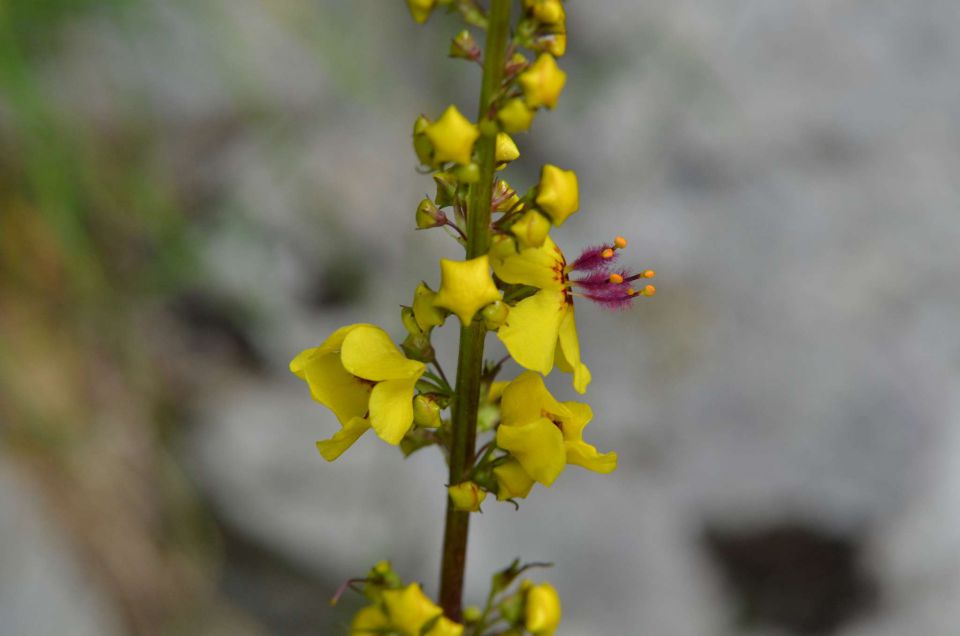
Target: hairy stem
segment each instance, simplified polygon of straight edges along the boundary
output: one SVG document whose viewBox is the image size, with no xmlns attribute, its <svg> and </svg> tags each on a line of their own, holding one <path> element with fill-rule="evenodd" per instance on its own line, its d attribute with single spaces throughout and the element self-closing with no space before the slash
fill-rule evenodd
<svg viewBox="0 0 960 636">
<path fill-rule="evenodd" d="M 472 324 L 461 326 L 455 395 L 452 410 L 453 435 L 449 467 L 449 485 L 459 483 L 473 464 L 484 346 L 485 328 L 481 320 L 474 320 Z M 455 510 L 448 497 L 440 581 L 440 603 L 446 616 L 458 622 L 462 620 L 462 596 L 470 513 Z M 472 260 L 489 252 L 491 207 L 495 159 L 496 135 L 483 135 L 477 143 L 481 179 L 471 188 L 467 214 L 467 234 L 466 257 Z M 496 94 L 502 80 L 512 0 L 491 0 L 489 14 L 478 119 L 480 123 L 489 116 L 492 97 Z"/>
</svg>

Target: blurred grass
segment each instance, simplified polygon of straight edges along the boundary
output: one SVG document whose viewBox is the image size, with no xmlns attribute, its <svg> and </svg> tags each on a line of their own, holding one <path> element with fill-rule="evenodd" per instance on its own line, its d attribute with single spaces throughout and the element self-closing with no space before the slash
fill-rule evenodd
<svg viewBox="0 0 960 636">
<path fill-rule="evenodd" d="M 156 141 L 147 124 L 132 115 L 102 129 L 82 123 L 71 111 L 71 104 L 54 101 L 44 83 L 50 63 L 59 54 L 64 25 L 89 14 L 120 21 L 126 0 L 9 0 L 0 6 L 0 204 L 0 431 L 5 452 L 43 486 L 50 507 L 101 585 L 110 590 L 132 634 L 192 633 L 182 626 L 210 600 L 212 526 L 164 443 L 161 427 L 177 414 L 170 411 L 178 399 L 156 355 L 166 345 L 148 308 L 159 307 L 187 285 L 196 267 L 195 251 L 170 178 L 156 158 Z"/>
</svg>

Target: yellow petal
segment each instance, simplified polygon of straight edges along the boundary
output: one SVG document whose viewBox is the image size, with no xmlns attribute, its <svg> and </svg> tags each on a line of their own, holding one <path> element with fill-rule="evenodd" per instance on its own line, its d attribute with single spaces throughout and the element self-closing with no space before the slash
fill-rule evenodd
<svg viewBox="0 0 960 636">
<path fill-rule="evenodd" d="M 556 290 L 542 290 L 512 306 L 506 321 L 497 332 L 498 337 L 504 344 L 513 359 L 524 368 L 546 375 L 552 370 L 560 325 L 565 313 L 564 292 Z"/>
<path fill-rule="evenodd" d="M 494 468 L 493 472 L 499 487 L 497 499 L 502 500 L 517 498 L 525 498 L 529 493 L 535 482 L 526 472 L 516 459 L 512 458 Z"/>
<path fill-rule="evenodd" d="M 528 248 L 517 251 L 512 240 L 508 237 L 503 236 L 494 240 L 491 252 L 491 261 L 495 274 L 506 283 L 529 285 L 542 289 L 562 289 L 563 285 L 562 275 L 563 261 L 563 254 L 550 237 L 546 235 L 541 246 Z"/>
<path fill-rule="evenodd" d="M 318 347 L 308 349 L 300 353 L 290 362 L 289 367 L 292 373 L 305 380 L 304 368 L 309 363 L 311 359 L 339 350 L 346 335 L 358 327 L 367 325 L 361 323 L 346 326 L 338 329 L 332 334 Z"/>
<path fill-rule="evenodd" d="M 502 397 L 503 392 L 510 383 L 509 381 L 501 381 L 503 380 L 491 383 L 486 400 L 490 403 L 497 403 Z"/>
<path fill-rule="evenodd" d="M 350 627 L 350 636 L 368 636 L 379 633 L 385 632 L 390 625 L 388 620 L 378 606 L 374 605 L 370 605 L 359 610 L 355 615 Z"/>
<path fill-rule="evenodd" d="M 542 417 L 544 413 L 548 413 L 562 420 L 569 420 L 574 418 L 574 413 L 564 404 L 559 403 L 548 391 L 540 375 L 531 371 L 526 371 L 511 382 L 504 391 L 501 402 L 502 424 L 507 426 L 526 423 Z"/>
<path fill-rule="evenodd" d="M 418 583 L 413 583 L 400 590 L 392 589 L 384 590 L 382 595 L 392 627 L 402 630 L 405 635 L 418 636 L 426 623 L 442 613 L 441 608 L 434 604 L 422 591 Z"/>
<path fill-rule="evenodd" d="M 439 163 L 450 161 L 463 165 L 471 163 L 471 157 L 474 144 L 480 133 L 477 127 L 461 114 L 457 108 L 451 105 L 445 111 L 440 118 L 425 129 L 425 134 L 432 143 L 435 151 L 434 158 L 435 162 Z"/>
<path fill-rule="evenodd" d="M 583 394 L 591 381 L 592 376 L 587 366 L 581 362 L 580 351 L 573 306 L 570 305 L 559 326 L 558 332 L 559 344 L 557 348 L 558 358 L 562 363 L 557 365 L 564 371 L 573 373 L 573 386 L 577 392 Z"/>
<path fill-rule="evenodd" d="M 430 630 L 426 632 L 425 636 L 462 636 L 464 630 L 464 626 L 450 620 L 445 617 L 441 617 L 431 628 Z"/>
<path fill-rule="evenodd" d="M 380 438 L 391 444 L 397 445 L 412 425 L 413 421 L 413 401 L 415 385 L 420 376 L 420 372 L 412 377 L 379 382 L 373 389 L 369 399 L 370 417 L 371 425 Z"/>
<path fill-rule="evenodd" d="M 554 57 L 548 53 L 542 53 L 533 64 L 519 76 L 519 81 L 523 89 L 526 105 L 531 108 L 537 108 L 541 106 L 545 106 L 552 109 L 556 104 L 566 81 L 566 73 L 559 68 Z"/>
<path fill-rule="evenodd" d="M 554 165 L 546 164 L 542 169 L 536 202 L 552 219 L 555 225 L 559 226 L 571 215 L 579 210 L 579 192 L 577 176 L 573 170 L 563 170 Z"/>
<path fill-rule="evenodd" d="M 593 413 L 592 408 L 588 405 L 583 403 L 568 401 L 561 404 L 566 410 L 568 415 L 561 416 L 563 430 L 562 430 L 565 441 L 577 441 L 582 440 L 582 436 L 583 430 L 593 417 Z"/>
<path fill-rule="evenodd" d="M 319 357 L 314 356 L 304 362 L 301 372 L 309 387 L 313 399 L 331 409 L 340 423 L 344 424 L 354 417 L 362 416 L 366 413 L 369 396 L 372 387 L 348 372 L 341 363 L 339 353 L 328 353 Z"/>
<path fill-rule="evenodd" d="M 605 474 L 613 472 L 617 466 L 617 453 L 612 451 L 607 453 L 600 454 L 595 447 L 582 441 L 566 441 L 565 445 L 566 451 L 566 463 L 576 465 L 595 472 Z"/>
<path fill-rule="evenodd" d="M 540 418 L 526 424 L 505 426 L 501 425 L 497 431 L 497 445 L 514 456 L 529 476 L 546 486 L 550 486 L 566 465 L 566 453 L 562 435 L 558 427 L 546 418 Z"/>
<path fill-rule="evenodd" d="M 316 443 L 317 448 L 321 455 L 326 461 L 331 462 L 336 459 L 365 433 L 370 427 L 369 421 L 360 417 L 353 418 L 328 440 L 323 440 Z"/>
<path fill-rule="evenodd" d="M 345 368 L 354 375 L 372 381 L 390 380 L 418 376 L 424 371 L 424 363 L 407 359 L 384 330 L 372 325 L 359 325 L 346 336 L 341 347 L 341 360 Z"/>
<path fill-rule="evenodd" d="M 487 255 L 464 261 L 453 261 L 441 258 L 441 287 L 434 300 L 435 305 L 448 309 L 457 315 L 463 324 L 467 325 L 471 322 L 476 311 L 488 304 L 500 299 L 501 295 L 494 282 L 490 273 L 489 259 Z"/>
<path fill-rule="evenodd" d="M 547 582 L 531 587 L 527 594 L 525 609 L 525 627 L 534 636 L 552 636 L 556 630 L 561 620 L 561 607 L 560 600 L 555 588 Z"/>
</svg>

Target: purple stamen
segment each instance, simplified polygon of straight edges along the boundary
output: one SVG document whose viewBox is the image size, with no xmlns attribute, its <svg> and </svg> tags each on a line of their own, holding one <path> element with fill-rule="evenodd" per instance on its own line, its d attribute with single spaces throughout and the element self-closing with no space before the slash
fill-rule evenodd
<svg viewBox="0 0 960 636">
<path fill-rule="evenodd" d="M 617 260 L 617 253 L 615 248 L 611 245 L 605 244 L 588 248 L 582 252 L 580 256 L 572 263 L 570 267 L 571 271 L 588 271 L 601 270 L 605 271 Z M 610 255 L 605 257 L 606 254 Z"/>
</svg>

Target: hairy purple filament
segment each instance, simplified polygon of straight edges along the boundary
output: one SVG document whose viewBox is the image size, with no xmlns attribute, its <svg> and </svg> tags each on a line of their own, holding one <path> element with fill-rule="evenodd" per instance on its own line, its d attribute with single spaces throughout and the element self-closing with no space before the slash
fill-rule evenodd
<svg viewBox="0 0 960 636">
<path fill-rule="evenodd" d="M 635 298 L 648 294 L 633 289 L 631 282 L 648 276 L 647 272 L 635 273 L 622 269 L 613 270 L 612 265 L 616 262 L 618 254 L 618 245 L 605 244 L 588 248 L 570 265 L 565 268 L 565 279 L 570 288 L 576 290 L 576 294 L 611 310 L 619 310 L 627 308 Z M 579 274 L 577 278 L 568 277 L 573 273 Z"/>
</svg>

